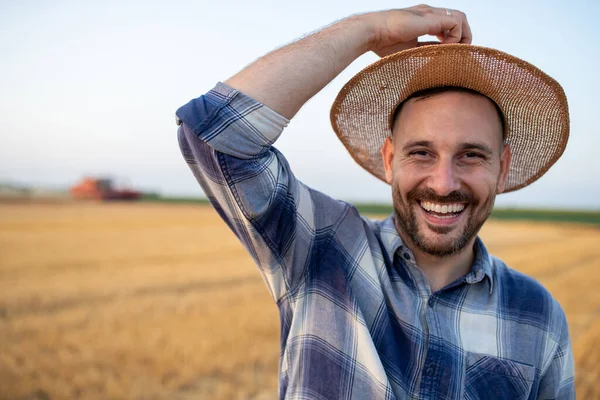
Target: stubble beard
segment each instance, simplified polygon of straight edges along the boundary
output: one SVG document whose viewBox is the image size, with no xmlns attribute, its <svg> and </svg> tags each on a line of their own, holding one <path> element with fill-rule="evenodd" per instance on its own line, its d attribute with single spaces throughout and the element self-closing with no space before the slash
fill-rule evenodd
<svg viewBox="0 0 600 400">
<path fill-rule="evenodd" d="M 439 258 L 451 256 L 461 251 L 477 234 L 491 213 L 495 199 L 495 195 L 489 197 L 477 210 L 473 195 L 465 191 L 459 191 L 453 192 L 446 196 L 441 197 L 437 195 L 430 189 L 417 188 L 408 192 L 405 203 L 397 186 L 393 186 L 393 197 L 395 221 L 396 227 L 402 237 L 403 232 L 416 247 L 425 253 Z M 426 227 L 421 228 L 416 213 L 415 207 L 421 207 L 415 200 L 428 201 L 439 203 L 467 203 L 469 207 L 462 212 L 468 212 L 467 221 L 463 228 L 459 227 L 433 226 L 423 220 Z M 425 229 L 438 235 L 447 235 L 458 229 L 463 229 L 455 240 L 438 240 L 429 237 L 424 233 Z"/>
</svg>

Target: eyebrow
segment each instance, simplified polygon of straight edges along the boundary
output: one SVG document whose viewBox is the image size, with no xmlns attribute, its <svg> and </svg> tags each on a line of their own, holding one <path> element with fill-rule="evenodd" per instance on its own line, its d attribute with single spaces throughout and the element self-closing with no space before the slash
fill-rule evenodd
<svg viewBox="0 0 600 400">
<path fill-rule="evenodd" d="M 467 143 L 469 142 L 460 144 L 460 150 L 479 150 L 487 155 L 491 156 L 493 153 L 492 149 L 486 145 L 479 143 Z M 415 147 L 433 147 L 433 142 L 425 140 L 421 140 L 419 141 L 410 141 L 405 144 L 402 148 L 403 151 L 406 152 Z"/>
<path fill-rule="evenodd" d="M 463 143 L 461 146 L 461 150 L 478 150 L 490 156 L 494 153 L 493 152 L 491 148 L 486 145 L 478 143 Z"/>
<path fill-rule="evenodd" d="M 401 149 L 405 152 L 409 150 L 414 147 L 433 147 L 433 143 L 430 141 L 423 140 L 419 141 L 410 141 L 405 144 Z"/>
</svg>

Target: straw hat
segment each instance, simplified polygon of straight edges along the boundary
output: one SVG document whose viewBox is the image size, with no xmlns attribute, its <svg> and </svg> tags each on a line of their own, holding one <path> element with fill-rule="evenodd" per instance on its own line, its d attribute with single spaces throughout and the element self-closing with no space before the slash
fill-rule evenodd
<svg viewBox="0 0 600 400">
<path fill-rule="evenodd" d="M 514 191 L 530 184 L 542 176 L 561 156 L 566 146 L 569 134 L 569 118 L 567 101 L 563 89 L 556 81 L 534 66 L 520 59 L 497 50 L 465 44 L 446 44 L 442 45 L 427 45 L 410 49 L 385 57 L 365 68 L 351 79 L 342 89 L 333 104 L 330 115 L 333 129 L 356 162 L 379 179 L 386 181 L 381 151 L 385 139 L 391 135 L 392 117 L 397 106 L 415 92 L 433 87 L 446 86 L 464 87 L 478 92 L 493 100 L 504 114 L 505 122 L 505 142 L 510 144 L 512 156 L 505 192 Z"/>
</svg>

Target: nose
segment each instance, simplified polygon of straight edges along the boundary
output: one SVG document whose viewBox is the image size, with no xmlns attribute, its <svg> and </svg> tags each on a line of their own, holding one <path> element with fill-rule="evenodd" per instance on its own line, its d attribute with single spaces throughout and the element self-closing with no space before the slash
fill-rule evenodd
<svg viewBox="0 0 600 400">
<path fill-rule="evenodd" d="M 441 159 L 432 170 L 428 186 L 435 191 L 438 196 L 445 196 L 451 193 L 451 192 L 459 190 L 461 186 L 460 181 L 456 167 L 451 160 L 445 160 Z"/>
</svg>

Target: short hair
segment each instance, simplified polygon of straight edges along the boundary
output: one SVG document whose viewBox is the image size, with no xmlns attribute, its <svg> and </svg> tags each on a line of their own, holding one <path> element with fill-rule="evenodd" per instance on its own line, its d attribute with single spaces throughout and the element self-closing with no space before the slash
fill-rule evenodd
<svg viewBox="0 0 600 400">
<path fill-rule="evenodd" d="M 392 132 L 398 118 L 403 107 L 406 103 L 408 101 L 415 98 L 424 98 L 436 95 L 441 93 L 453 91 L 473 94 L 485 97 L 492 102 L 496 110 L 501 123 L 503 142 L 506 135 L 504 114 L 496 102 L 487 96 L 475 90 L 457 86 L 439 86 L 425 89 L 415 92 L 408 97 L 397 106 L 393 114 L 392 121 Z"/>
</svg>

